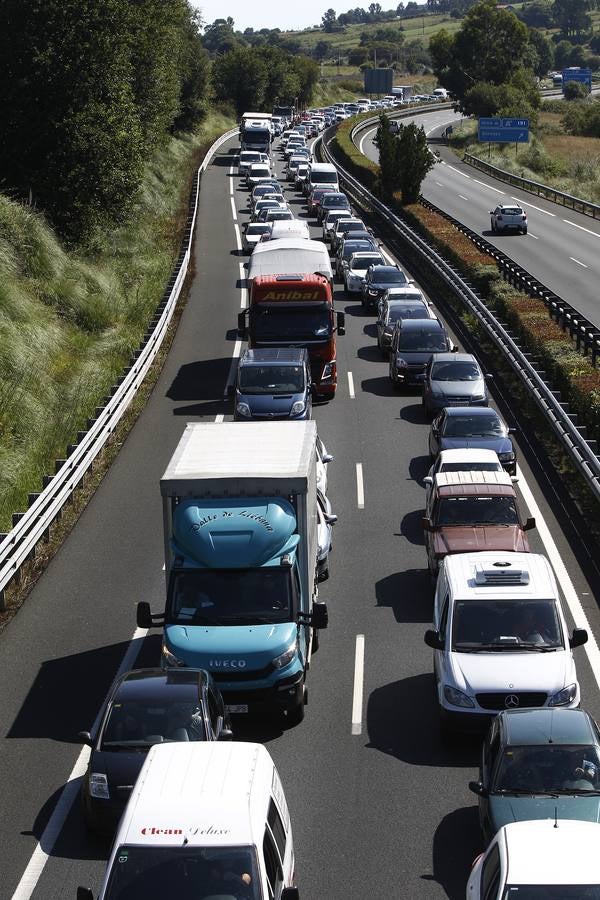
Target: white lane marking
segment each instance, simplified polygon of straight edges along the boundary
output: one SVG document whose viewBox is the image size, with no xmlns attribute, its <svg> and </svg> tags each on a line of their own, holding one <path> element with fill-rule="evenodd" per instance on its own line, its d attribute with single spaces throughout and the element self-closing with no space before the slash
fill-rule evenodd
<svg viewBox="0 0 600 900">
<path fill-rule="evenodd" d="M 248 291 L 246 285 L 240 287 L 240 308 L 244 310 L 247 306 L 247 299 Z M 246 275 L 243 263 L 239 264 L 240 281 L 245 282 L 246 278 Z"/>
<path fill-rule="evenodd" d="M 352 372 L 348 370 L 347 376 L 348 374 L 348 379 L 349 395 L 351 399 L 355 399 L 355 393 L 353 377 Z"/>
<path fill-rule="evenodd" d="M 536 528 L 544 546 L 563 593 L 576 626 L 584 628 L 588 631 L 588 641 L 584 646 L 591 668 L 597 684 L 600 689 L 600 651 L 586 615 L 554 541 L 537 503 L 524 477 L 522 472 L 519 468 L 519 486 L 529 510 L 536 520 Z"/>
<path fill-rule="evenodd" d="M 241 351 L 241 347 L 242 343 L 241 339 L 237 339 L 235 343 L 228 376 L 225 387 L 223 396 L 227 397 L 230 385 L 233 385 L 236 373 L 236 363 Z"/>
<path fill-rule="evenodd" d="M 236 247 L 238 251 L 242 251 L 242 246 L 241 235 L 239 226 L 236 221 L 236 223 L 234 223 L 234 228 L 236 236 Z"/>
<path fill-rule="evenodd" d="M 588 268 L 588 266 L 582 262 L 573 257 L 569 257 L 570 261 L 571 260 L 580 266 L 586 268 Z"/>
<path fill-rule="evenodd" d="M 78 757 L 49 820 L 13 895 L 11 900 L 29 900 L 35 889 L 71 809 L 79 794 L 81 780 L 86 770 L 91 749 L 85 745 L 80 752 Z M 136 628 L 116 674 L 115 679 L 131 668 L 139 652 L 141 643 L 147 633 L 146 629 Z M 92 727 L 92 733 L 96 732 L 104 704 L 101 705 Z"/>
<path fill-rule="evenodd" d="M 457 169 L 453 166 L 449 164 L 448 163 L 448 168 L 451 169 L 457 173 L 470 180 L 471 180 L 471 176 Z"/>
<path fill-rule="evenodd" d="M 436 180 L 435 183 L 438 186 L 443 186 L 442 183 Z"/>
<path fill-rule="evenodd" d="M 468 198 L 461 194 L 458 195 L 458 196 L 465 201 L 469 202 L 469 198 Z"/>
<path fill-rule="evenodd" d="M 224 414 L 217 414 L 215 418 L 215 423 L 222 423 L 224 420 Z"/>
<path fill-rule="evenodd" d="M 540 239 L 529 231 L 528 232 L 528 236 L 533 239 L 537 240 Z"/>
<path fill-rule="evenodd" d="M 363 685 L 364 685 L 364 658 L 365 638 L 363 634 L 356 635 L 355 652 L 354 683 L 353 692 L 352 715 L 352 723 L 351 734 L 360 736 L 362 729 Z"/>
<path fill-rule="evenodd" d="M 502 195 L 505 193 L 501 190 L 491 186 L 491 185 L 484 183 L 477 179 L 473 179 L 475 183 L 476 183 L 490 190 Z"/>
<path fill-rule="evenodd" d="M 363 146 L 364 142 L 368 136 L 377 130 L 376 128 L 367 131 L 361 139 L 359 143 L 359 149 L 360 153 L 364 155 Z"/>
<path fill-rule="evenodd" d="M 364 492 L 363 469 L 361 463 L 357 463 L 356 466 L 357 494 L 357 505 L 359 509 L 364 508 Z"/>
<path fill-rule="evenodd" d="M 582 230 L 596 237 L 600 237 L 600 234 L 580 225 L 569 220 L 563 219 L 563 222 L 567 223 L 580 230 Z"/>
<path fill-rule="evenodd" d="M 230 199 L 232 212 L 232 216 L 235 223 L 237 220 L 237 213 L 235 204 L 235 200 L 233 196 L 231 196 Z"/>
<path fill-rule="evenodd" d="M 546 215 L 552 217 L 556 217 L 556 214 L 547 211 L 533 204 L 528 201 L 523 201 L 522 199 L 512 196 L 510 197 L 521 205 L 525 206 L 529 206 Z"/>
</svg>

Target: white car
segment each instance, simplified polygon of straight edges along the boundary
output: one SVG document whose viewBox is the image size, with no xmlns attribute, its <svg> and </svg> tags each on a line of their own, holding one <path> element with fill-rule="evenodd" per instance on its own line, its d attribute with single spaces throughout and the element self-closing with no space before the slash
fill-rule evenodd
<svg viewBox="0 0 600 900">
<path fill-rule="evenodd" d="M 466 890 L 466 900 L 584 900 L 600 896 L 600 859 L 598 855 L 600 836 L 600 823 L 558 818 L 552 819 L 512 822 L 499 829 L 485 853 L 480 854 L 473 863 Z"/>
<path fill-rule="evenodd" d="M 344 269 L 343 275 L 345 288 L 348 293 L 361 293 L 362 286 L 368 269 L 371 265 L 384 265 L 385 261 L 380 254 L 366 251 L 362 251 L 353 254 L 350 258 L 347 265 Z"/>
<path fill-rule="evenodd" d="M 484 729 L 500 709 L 539 707 L 578 707 L 580 692 L 572 650 L 587 641 L 587 631 L 576 628 L 569 637 L 554 575 L 548 560 L 541 554 L 514 552 L 482 552 L 453 554 L 445 557 L 440 565 L 434 601 L 433 629 L 426 632 L 424 642 L 434 650 L 434 675 L 443 731 Z"/>
<path fill-rule="evenodd" d="M 328 452 L 321 438 L 317 435 L 316 444 L 317 457 L 316 466 L 317 489 L 326 495 L 327 490 L 327 465 L 334 460 L 334 456 Z"/>
<path fill-rule="evenodd" d="M 423 480 L 426 487 L 428 497 L 436 475 L 440 473 L 474 471 L 500 472 L 504 471 L 502 465 L 496 452 L 492 450 L 471 448 L 454 449 L 444 450 L 439 453 L 434 463 Z M 518 481 L 517 476 L 512 476 L 512 482 Z"/>
<path fill-rule="evenodd" d="M 329 576 L 329 554 L 332 549 L 332 529 L 338 518 L 332 511 L 331 504 L 327 496 L 317 489 L 317 521 L 318 525 L 317 530 L 317 576 L 319 581 L 325 581 Z"/>
<path fill-rule="evenodd" d="M 254 211 L 251 218 L 251 222 L 259 221 L 263 220 L 261 213 L 263 210 L 278 209 L 286 209 L 286 204 L 273 199 L 261 199 L 255 203 Z"/>
<path fill-rule="evenodd" d="M 241 150 L 238 159 L 238 169 L 237 171 L 238 175 L 246 175 L 251 165 L 263 162 L 265 154 L 258 151 L 246 150 Z"/>
<path fill-rule="evenodd" d="M 260 242 L 264 234 L 271 231 L 271 227 L 269 224 L 257 222 L 248 222 L 244 224 L 242 242 L 243 250 L 251 254 L 256 244 Z"/>
<path fill-rule="evenodd" d="M 490 211 L 491 223 L 491 228 L 492 232 L 500 232 L 513 230 L 519 231 L 523 234 L 527 234 L 528 229 L 527 216 L 526 212 L 518 205 L 501 205 Z"/>
<path fill-rule="evenodd" d="M 349 212 L 346 208 L 339 209 L 334 208 L 327 211 L 322 221 L 322 225 L 323 241 L 330 242 L 338 220 L 344 218 L 349 218 Z"/>
<path fill-rule="evenodd" d="M 252 163 L 246 173 L 246 183 L 250 190 L 262 181 L 268 180 L 272 178 L 271 170 L 269 165 L 263 162 Z"/>
</svg>

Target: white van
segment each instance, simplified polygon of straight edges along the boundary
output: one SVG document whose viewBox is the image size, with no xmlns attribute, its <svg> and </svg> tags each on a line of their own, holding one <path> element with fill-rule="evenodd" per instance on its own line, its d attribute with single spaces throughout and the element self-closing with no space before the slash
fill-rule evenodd
<svg viewBox="0 0 600 900">
<path fill-rule="evenodd" d="M 444 101 L 448 99 L 449 94 L 447 89 L 443 88 L 437 88 L 433 90 L 431 97 Z"/>
<path fill-rule="evenodd" d="M 434 601 L 433 629 L 426 632 L 424 642 L 434 650 L 434 672 L 442 725 L 445 730 L 478 730 L 487 726 L 491 718 L 503 709 L 538 707 L 577 707 L 581 699 L 572 649 L 585 643 L 589 637 L 584 629 L 575 628 L 569 638 L 555 578 L 548 560 L 541 554 L 514 552 L 480 552 L 448 555 L 441 561 Z"/>
<path fill-rule="evenodd" d="M 310 189 L 317 185 L 331 187 L 332 190 L 339 191 L 339 186 L 337 169 L 334 165 L 326 163 L 311 163 L 308 181 Z"/>
<path fill-rule="evenodd" d="M 154 745 L 149 752 L 120 823 L 110 856 L 99 900 L 109 900 L 134 895 L 149 900 L 164 900 L 188 897 L 191 884 L 197 900 L 230 900 L 242 896 L 247 900 L 297 900 L 299 895 L 294 883 L 294 852 L 289 812 L 277 770 L 267 750 L 261 744 L 197 742 Z M 78 888 L 76 900 L 94 900 L 90 889 Z"/>
<path fill-rule="evenodd" d="M 265 233 L 262 238 L 262 241 L 276 240 L 287 238 L 310 240 L 310 230 L 308 224 L 305 220 L 295 219 L 273 222 L 270 231 Z"/>
</svg>

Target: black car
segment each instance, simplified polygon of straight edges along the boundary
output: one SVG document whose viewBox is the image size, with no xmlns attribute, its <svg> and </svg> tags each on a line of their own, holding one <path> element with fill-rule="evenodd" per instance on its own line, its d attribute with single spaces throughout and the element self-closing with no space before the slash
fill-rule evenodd
<svg viewBox="0 0 600 900">
<path fill-rule="evenodd" d="M 510 435 L 514 430 L 508 428 L 496 410 L 489 407 L 464 406 L 444 408 L 432 424 L 429 436 L 429 450 L 432 460 L 441 450 L 471 448 L 492 450 L 496 452 L 504 469 L 511 475 L 516 475 L 516 451 Z"/>
<path fill-rule="evenodd" d="M 79 739 L 92 748 L 87 770 L 82 782 L 81 794 L 86 825 L 93 831 L 104 833 L 113 831 L 126 805 L 149 748 L 158 743 L 189 741 L 226 740 L 232 737 L 229 718 L 220 693 L 208 671 L 185 668 L 179 669 L 143 669 L 126 672 L 115 681 L 99 719 L 96 733 L 80 732 Z"/>
<path fill-rule="evenodd" d="M 405 274 L 398 266 L 392 265 L 375 265 L 368 270 L 361 291 L 361 300 L 363 309 L 375 309 L 384 293 L 392 287 L 407 286 L 409 283 Z"/>
<path fill-rule="evenodd" d="M 348 210 L 348 214 L 351 215 L 350 203 L 347 195 L 341 192 L 328 192 L 323 198 L 317 209 L 317 219 L 320 224 L 329 210 Z"/>
<path fill-rule="evenodd" d="M 395 323 L 390 343 L 389 366 L 389 376 L 392 383 L 397 389 L 407 386 L 421 386 L 424 380 L 425 368 L 432 355 L 454 351 L 454 347 L 442 323 L 436 318 L 423 318 L 421 319 L 400 319 Z"/>
</svg>

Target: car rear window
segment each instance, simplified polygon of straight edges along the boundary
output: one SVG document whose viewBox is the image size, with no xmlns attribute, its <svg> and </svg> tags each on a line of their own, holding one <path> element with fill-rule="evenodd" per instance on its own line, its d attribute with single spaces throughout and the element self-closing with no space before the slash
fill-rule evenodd
<svg viewBox="0 0 600 900">
<path fill-rule="evenodd" d="M 503 215 L 519 215 L 523 214 L 523 209 L 516 207 L 506 207 L 498 212 Z"/>
</svg>

